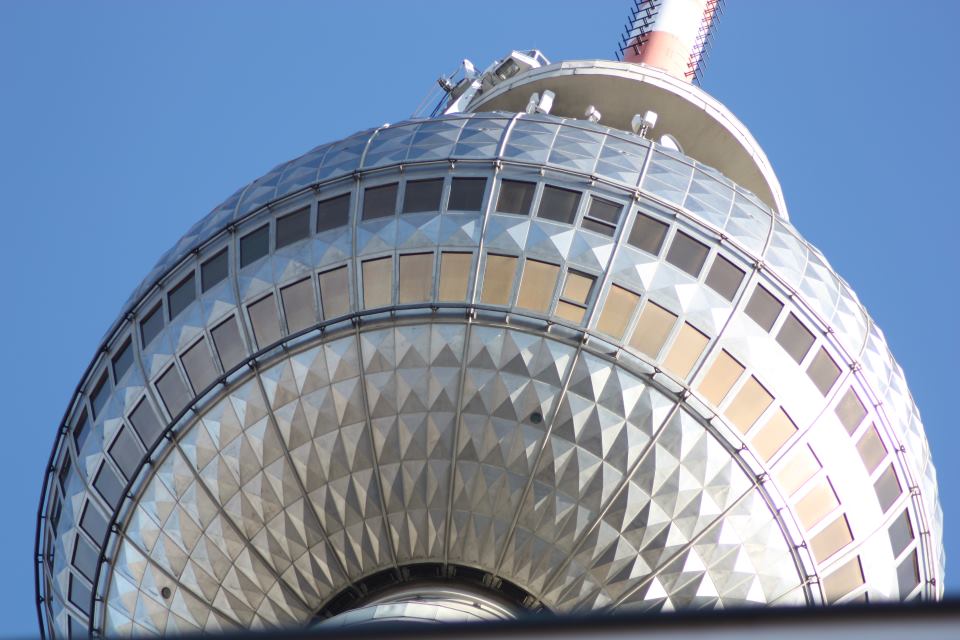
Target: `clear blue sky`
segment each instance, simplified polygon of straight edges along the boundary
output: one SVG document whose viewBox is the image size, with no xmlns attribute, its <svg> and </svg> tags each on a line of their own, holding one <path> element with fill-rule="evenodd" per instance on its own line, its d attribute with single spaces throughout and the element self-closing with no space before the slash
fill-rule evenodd
<svg viewBox="0 0 960 640">
<path fill-rule="evenodd" d="M 409 115 L 436 81 L 466 56 L 482 66 L 513 48 L 541 48 L 551 60 L 612 57 L 630 0 L 438 2 L 181 2 L 164 4 L 0 2 L 0 267 L 3 277 L 0 328 L 5 339 L 1 386 L 6 444 L 0 474 L 5 500 L 0 542 L 6 558 L 0 588 L 0 635 L 21 636 L 36 633 L 32 560 L 35 516 L 44 466 L 65 406 L 108 325 L 141 277 L 190 225 L 240 186 L 317 144 Z M 728 0 L 703 85 L 740 117 L 763 145 L 781 179 L 794 223 L 849 281 L 885 332 L 919 405 L 938 464 L 947 531 L 948 591 L 960 592 L 960 469 L 948 453 L 960 445 L 955 420 L 953 376 L 960 358 L 957 249 L 960 226 L 955 195 L 958 136 L 955 28 L 960 21 L 960 2 L 886 0 L 788 2 Z"/>
</svg>

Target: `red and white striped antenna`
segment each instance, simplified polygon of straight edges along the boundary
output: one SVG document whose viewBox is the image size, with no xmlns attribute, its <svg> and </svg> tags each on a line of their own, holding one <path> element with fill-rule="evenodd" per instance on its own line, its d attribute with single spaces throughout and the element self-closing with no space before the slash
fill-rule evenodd
<svg viewBox="0 0 960 640">
<path fill-rule="evenodd" d="M 678 78 L 699 84 L 704 68 L 712 30 L 722 10 L 723 0 L 635 0 L 630 19 L 621 41 L 620 56 L 623 61 L 641 63 L 661 69 Z"/>
</svg>

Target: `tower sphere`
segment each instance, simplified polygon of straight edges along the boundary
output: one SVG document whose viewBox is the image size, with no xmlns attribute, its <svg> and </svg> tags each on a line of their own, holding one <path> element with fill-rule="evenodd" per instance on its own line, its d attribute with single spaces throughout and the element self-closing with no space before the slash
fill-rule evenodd
<svg viewBox="0 0 960 640">
<path fill-rule="evenodd" d="M 193 226 L 145 278 L 108 332 L 64 416 L 44 484 L 37 547 L 41 626 L 51 637 L 90 632 L 118 635 L 312 624 L 331 615 L 347 625 L 386 607 L 415 619 L 502 618 L 526 609 L 569 611 L 782 605 L 941 597 L 943 557 L 936 477 L 917 410 L 880 330 L 828 261 L 791 225 L 776 176 L 744 125 L 705 92 L 645 65 L 598 61 L 549 64 L 538 52 L 514 53 L 487 73 L 462 79 L 474 92 L 448 113 L 377 127 L 316 148 L 245 186 Z M 655 125 L 634 134 L 630 119 L 648 109 L 660 114 Z"/>
</svg>

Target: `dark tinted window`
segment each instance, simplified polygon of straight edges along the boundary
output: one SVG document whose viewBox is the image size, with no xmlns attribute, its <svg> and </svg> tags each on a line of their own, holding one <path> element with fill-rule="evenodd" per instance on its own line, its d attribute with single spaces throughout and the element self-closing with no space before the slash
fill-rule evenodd
<svg viewBox="0 0 960 640">
<path fill-rule="evenodd" d="M 119 381 L 133 363 L 133 358 L 131 340 L 128 338 L 113 357 L 112 361 L 115 379 Z"/>
<path fill-rule="evenodd" d="M 80 523 L 81 528 L 96 541 L 102 541 L 107 533 L 107 521 L 89 501 L 85 506 Z"/>
<path fill-rule="evenodd" d="M 75 544 L 73 559 L 73 564 L 88 580 L 93 581 L 98 559 L 98 552 L 94 547 L 81 536 L 77 536 Z"/>
<path fill-rule="evenodd" d="M 486 178 L 453 178 L 451 188 L 447 210 L 480 211 L 482 207 L 484 193 L 486 188 Z"/>
<path fill-rule="evenodd" d="M 277 249 L 286 246 L 310 236 L 309 214 L 310 212 L 309 207 L 305 207 L 294 212 L 278 218 L 276 224 L 276 236 L 275 241 Z"/>
<path fill-rule="evenodd" d="M 72 465 L 70 457 L 66 456 L 63 461 L 60 467 L 58 474 L 59 479 L 61 486 L 65 488 L 67 481 L 69 475 L 71 470 Z"/>
<path fill-rule="evenodd" d="M 821 347 L 808 368 L 807 373 L 810 378 L 823 395 L 827 394 L 840 375 L 840 369 L 826 351 Z"/>
<path fill-rule="evenodd" d="M 882 510 L 885 512 L 894 504 L 902 492 L 901 486 L 896 476 L 895 469 L 891 463 L 881 474 L 874 483 L 874 488 Z"/>
<path fill-rule="evenodd" d="M 407 213 L 434 211 L 439 211 L 443 187 L 443 178 L 426 180 L 410 181 L 406 182 L 402 212 Z"/>
<path fill-rule="evenodd" d="M 172 366 L 157 380 L 156 385 L 158 391 L 171 416 L 176 416 L 186 407 L 190 398 L 188 391 L 179 373 L 176 368 Z"/>
<path fill-rule="evenodd" d="M 717 255 L 706 278 L 705 283 L 715 291 L 728 300 L 732 301 L 739 287 L 744 275 L 744 272 L 722 256 Z"/>
<path fill-rule="evenodd" d="M 109 453 L 121 471 L 128 480 L 132 478 L 138 467 L 143 455 L 133 435 L 125 428 L 121 429 L 110 448 Z"/>
<path fill-rule="evenodd" d="M 229 271 L 228 252 L 226 248 L 221 251 L 209 259 L 201 265 L 201 289 L 205 292 L 215 285 L 223 280 L 227 277 Z"/>
<path fill-rule="evenodd" d="M 320 201 L 317 206 L 317 231 L 320 232 L 344 226 L 349 222 L 350 193 L 346 193 L 339 196 L 325 200 Z"/>
<path fill-rule="evenodd" d="M 110 395 L 109 380 L 105 371 L 91 394 L 91 402 L 94 419 L 100 415 Z"/>
<path fill-rule="evenodd" d="M 673 240 L 666 256 L 666 260 L 692 276 L 697 277 L 702 269 L 709 250 L 707 246 L 682 232 L 678 232 Z"/>
<path fill-rule="evenodd" d="M 91 591 L 89 587 L 76 577 L 71 575 L 69 581 L 68 598 L 71 603 L 85 613 L 89 615 L 91 602 Z"/>
<path fill-rule="evenodd" d="M 395 214 L 398 186 L 396 182 L 391 184 L 366 188 L 364 194 L 362 219 L 367 220 L 391 216 Z"/>
<path fill-rule="evenodd" d="M 174 287 L 168 294 L 168 310 L 171 321 L 177 316 L 193 302 L 196 296 L 194 278 L 194 274 L 192 271 L 190 275 Z"/>
<path fill-rule="evenodd" d="M 231 317 L 213 329 L 211 333 L 224 370 L 228 371 L 243 361 L 246 353 L 235 319 Z"/>
<path fill-rule="evenodd" d="M 180 358 L 193 389 L 198 392 L 210 385 L 218 375 L 204 337 L 185 352 Z"/>
<path fill-rule="evenodd" d="M 107 464 L 103 464 L 100 469 L 94 481 L 94 486 L 107 503 L 116 509 L 122 497 L 123 487 L 120 480 L 117 476 Z"/>
<path fill-rule="evenodd" d="M 835 413 L 848 432 L 852 434 L 856 429 L 866 415 L 866 410 L 853 388 L 849 388 L 835 408 Z"/>
<path fill-rule="evenodd" d="M 497 211 L 500 212 L 529 215 L 535 186 L 535 183 L 508 180 L 502 180 L 497 205 Z"/>
<path fill-rule="evenodd" d="M 917 552 L 914 550 L 905 558 L 897 568 L 898 584 L 901 598 L 906 598 L 920 582 Z"/>
<path fill-rule="evenodd" d="M 814 336 L 793 313 L 790 313 L 784 322 L 776 338 L 777 341 L 792 358 L 799 364 L 806 355 L 813 344 L 814 340 Z"/>
<path fill-rule="evenodd" d="M 755 290 L 746 308 L 746 314 L 765 330 L 770 331 L 784 305 L 765 289 L 759 285 Z"/>
<path fill-rule="evenodd" d="M 240 267 L 245 267 L 265 256 L 269 253 L 269 225 L 263 225 L 263 226 L 241 238 L 240 243 Z"/>
<path fill-rule="evenodd" d="M 603 234 L 610 237 L 614 235 L 616 227 L 622 207 L 621 205 L 595 197 L 591 198 L 590 206 L 581 224 L 583 228 Z"/>
<path fill-rule="evenodd" d="M 140 324 L 142 340 L 142 345 L 145 347 L 158 335 L 163 328 L 162 306 L 158 304 L 150 311 L 149 311 Z"/>
<path fill-rule="evenodd" d="M 78 451 L 82 450 L 84 444 L 89 432 L 89 427 L 86 412 L 82 413 L 75 426 L 74 431 L 74 436 L 76 447 Z"/>
<path fill-rule="evenodd" d="M 581 196 L 579 192 L 546 185 L 543 191 L 537 213 L 538 217 L 570 224 L 574 223 Z"/>
<path fill-rule="evenodd" d="M 143 398 L 129 416 L 129 420 L 143 442 L 149 447 L 155 442 L 160 435 L 162 430 L 162 426 L 153 410 L 147 401 Z"/>
<path fill-rule="evenodd" d="M 637 214 L 628 239 L 628 244 L 654 255 L 658 255 L 662 247 L 668 227 L 668 225 L 643 214 Z"/>
<path fill-rule="evenodd" d="M 888 531 L 894 557 L 898 556 L 907 548 L 914 538 L 913 532 L 909 517 L 908 511 L 904 510 L 891 525 Z"/>
</svg>

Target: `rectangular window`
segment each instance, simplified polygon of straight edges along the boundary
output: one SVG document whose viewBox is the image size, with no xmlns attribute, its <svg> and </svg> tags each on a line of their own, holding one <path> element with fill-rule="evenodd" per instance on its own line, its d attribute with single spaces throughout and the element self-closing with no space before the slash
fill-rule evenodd
<svg viewBox="0 0 960 640">
<path fill-rule="evenodd" d="M 827 559 L 852 542 L 853 538 L 846 516 L 843 514 L 811 538 L 811 550 L 817 562 L 822 562 Z"/>
<path fill-rule="evenodd" d="M 198 342 L 188 349 L 181 357 L 187 376 L 194 390 L 198 393 L 205 389 L 216 380 L 218 374 L 216 370 L 205 338 L 201 338 Z"/>
<path fill-rule="evenodd" d="M 439 211 L 440 207 L 444 180 L 441 178 L 428 180 L 406 181 L 402 213 L 409 213 Z"/>
<path fill-rule="evenodd" d="M 401 255 L 399 263 L 399 304 L 409 304 L 428 301 L 432 299 L 434 254 L 430 253 Z"/>
<path fill-rule="evenodd" d="M 59 469 L 58 476 L 61 487 L 65 491 L 66 486 L 71 470 L 72 463 L 71 462 L 71 458 L 66 453 Z"/>
<path fill-rule="evenodd" d="M 308 206 L 291 213 L 277 218 L 275 243 L 277 249 L 284 247 L 306 238 L 310 235 L 310 207 Z"/>
<path fill-rule="evenodd" d="M 674 373 L 682 379 L 687 379 L 694 365 L 701 356 L 709 341 L 707 336 L 688 323 L 684 323 L 681 328 L 663 363 L 665 369 Z"/>
<path fill-rule="evenodd" d="M 108 525 L 106 520 L 89 500 L 84 507 L 82 516 L 80 522 L 80 528 L 84 531 L 94 540 L 100 542 L 105 538 L 108 529 Z"/>
<path fill-rule="evenodd" d="M 138 444 L 135 437 L 131 434 L 127 428 L 122 428 L 119 432 L 108 450 L 109 454 L 123 474 L 127 480 L 132 479 L 133 475 L 137 470 L 140 462 L 143 457 L 143 453 Z"/>
<path fill-rule="evenodd" d="M 580 324 L 583 320 L 586 310 L 586 305 L 593 285 L 595 281 L 594 277 L 579 273 L 571 270 L 567 274 L 560 296 L 555 313 L 558 316 L 575 324 Z"/>
<path fill-rule="evenodd" d="M 634 223 L 628 238 L 628 244 L 653 255 L 658 255 L 662 247 L 668 228 L 667 224 L 646 215 L 638 213 L 634 219 Z"/>
<path fill-rule="evenodd" d="M 901 599 L 906 599 L 920 583 L 920 579 L 917 550 L 915 548 L 901 563 L 897 569 L 898 585 Z"/>
<path fill-rule="evenodd" d="M 393 216 L 396 211 L 396 204 L 398 188 L 398 183 L 389 184 L 373 187 L 369 187 L 364 190 L 362 217 L 363 220 L 367 220 Z"/>
<path fill-rule="evenodd" d="M 872 474 L 875 471 L 886 456 L 887 452 L 877 431 L 875 425 L 871 425 L 863 434 L 857 444 L 857 448 L 867 472 Z"/>
<path fill-rule="evenodd" d="M 123 486 L 120 480 L 114 471 L 104 461 L 95 477 L 94 486 L 98 492 L 106 501 L 109 505 L 115 509 L 119 504 L 123 496 Z"/>
<path fill-rule="evenodd" d="M 846 392 L 838 403 L 835 409 L 835 413 L 848 432 L 851 436 L 855 430 L 866 416 L 866 410 L 852 386 Z"/>
<path fill-rule="evenodd" d="M 77 568 L 83 576 L 92 582 L 94 578 L 99 555 L 97 550 L 81 536 L 76 536 L 72 562 L 73 566 Z"/>
<path fill-rule="evenodd" d="M 889 537 L 893 552 L 894 558 L 899 557 L 914 539 L 913 529 L 911 525 L 908 510 L 905 509 L 892 523 L 888 531 Z"/>
<path fill-rule="evenodd" d="M 142 440 L 148 448 L 155 443 L 162 433 L 163 427 L 153 410 L 146 399 L 142 399 L 128 417 L 129 421 Z"/>
<path fill-rule="evenodd" d="M 101 414 L 110 396 L 109 376 L 105 371 L 102 376 L 95 386 L 90 396 L 92 411 L 94 419 Z"/>
<path fill-rule="evenodd" d="M 534 183 L 509 180 L 502 180 L 496 208 L 498 212 L 529 215 L 532 202 L 535 185 Z"/>
<path fill-rule="evenodd" d="M 344 193 L 344 194 L 331 198 L 319 201 L 317 205 L 317 224 L 316 228 L 317 232 L 321 232 L 345 226 L 349 223 L 350 203 L 351 193 Z"/>
<path fill-rule="evenodd" d="M 793 494 L 820 470 L 821 466 L 815 455 L 809 446 L 801 446 L 782 464 L 775 474 L 780 487 L 788 497 Z"/>
<path fill-rule="evenodd" d="M 716 358 L 697 389 L 710 402 L 717 407 L 723 400 L 744 371 L 744 367 L 727 352 L 723 350 Z"/>
<path fill-rule="evenodd" d="M 133 363 L 132 343 L 128 337 L 112 359 L 112 362 L 115 380 L 119 381 L 130 367 Z"/>
<path fill-rule="evenodd" d="M 789 313 L 780 330 L 776 338 L 777 341 L 792 358 L 799 364 L 804 358 L 814 343 L 814 336 L 793 313 Z"/>
<path fill-rule="evenodd" d="M 498 305 L 509 305 L 513 288 L 513 282 L 516 269 L 517 257 L 488 254 L 483 277 L 483 285 L 481 297 L 481 302 L 485 304 Z"/>
<path fill-rule="evenodd" d="M 840 375 L 840 368 L 822 346 L 812 361 L 807 370 L 807 374 L 820 392 L 826 396 Z"/>
<path fill-rule="evenodd" d="M 272 293 L 248 306 L 248 312 L 254 335 L 255 340 L 259 348 L 263 348 L 278 341 L 282 335 L 277 309 Z"/>
<path fill-rule="evenodd" d="M 804 528 L 808 531 L 820 522 L 839 506 L 839 502 L 829 480 L 825 477 L 821 477 L 803 497 L 796 501 L 795 506 L 799 519 Z"/>
<path fill-rule="evenodd" d="M 666 258 L 667 262 L 674 265 L 695 278 L 699 276 L 709 251 L 707 246 L 682 232 L 678 231 L 675 236 L 668 251 Z"/>
<path fill-rule="evenodd" d="M 865 583 L 860 558 L 858 556 L 853 558 L 829 575 L 823 579 L 823 583 L 825 594 L 828 604 L 832 604 Z"/>
<path fill-rule="evenodd" d="M 726 416 L 735 427 L 743 434 L 747 432 L 772 403 L 773 397 L 759 382 L 755 377 L 751 376 L 739 390 L 725 412 Z"/>
<path fill-rule="evenodd" d="M 75 576 L 70 574 L 68 592 L 68 598 L 71 603 L 89 616 L 90 610 L 92 593 L 89 587 Z"/>
<path fill-rule="evenodd" d="M 317 317 L 313 282 L 309 277 L 282 288 L 280 292 L 289 333 L 295 333 L 314 325 L 317 321 Z"/>
<path fill-rule="evenodd" d="M 597 330 L 613 337 L 618 340 L 622 338 L 636 307 L 640 300 L 640 296 L 615 285 L 611 285 L 597 324 Z"/>
<path fill-rule="evenodd" d="M 745 311 L 747 315 L 766 331 L 769 332 L 775 323 L 784 305 L 762 286 L 757 286 L 751 298 L 746 307 Z"/>
<path fill-rule="evenodd" d="M 472 253 L 442 252 L 441 259 L 439 289 L 438 300 L 442 302 L 465 301 L 467 297 L 470 271 L 472 259 Z"/>
<path fill-rule="evenodd" d="M 252 232 L 244 236 L 240 240 L 240 266 L 243 268 L 264 257 L 269 253 L 269 225 L 265 224 Z"/>
<path fill-rule="evenodd" d="M 722 256 L 718 254 L 715 259 L 707 276 L 705 282 L 708 286 L 729 301 L 733 300 L 744 276 L 744 271 Z"/>
<path fill-rule="evenodd" d="M 797 431 L 797 427 L 783 409 L 779 408 L 770 419 L 751 439 L 751 443 L 765 461 L 769 461 Z"/>
<path fill-rule="evenodd" d="M 581 196 L 580 192 L 561 188 L 545 184 L 536 217 L 548 219 L 572 225 L 575 219 Z"/>
<path fill-rule="evenodd" d="M 362 264 L 364 309 L 370 309 L 378 307 L 388 306 L 392 303 L 393 281 L 393 260 L 390 256 L 382 258 L 364 261 Z"/>
<path fill-rule="evenodd" d="M 228 249 L 226 247 L 201 265 L 201 288 L 204 293 L 226 278 L 229 272 Z"/>
<path fill-rule="evenodd" d="M 547 314 L 551 303 L 559 274 L 559 266 L 542 262 L 535 260 L 525 259 L 516 306 Z"/>
<path fill-rule="evenodd" d="M 319 274 L 319 282 L 323 314 L 327 320 L 345 315 L 350 312 L 350 305 L 348 268 L 344 266 L 328 271 Z"/>
<path fill-rule="evenodd" d="M 190 399 L 190 395 L 185 384 L 175 366 L 171 366 L 157 379 L 156 386 L 158 391 L 170 415 L 175 417 L 187 406 Z"/>
<path fill-rule="evenodd" d="M 212 337 L 224 371 L 229 371 L 245 360 L 246 350 L 235 318 L 232 316 L 211 330 Z"/>
<path fill-rule="evenodd" d="M 455 178 L 452 179 L 451 190 L 447 209 L 457 211 L 480 211 L 482 207 L 484 194 L 486 187 L 487 178 Z"/>
<path fill-rule="evenodd" d="M 902 494 L 902 489 L 892 462 L 880 475 L 877 479 L 874 484 L 875 491 L 882 510 L 884 512 L 888 511 Z"/>
<path fill-rule="evenodd" d="M 191 272 L 187 277 L 169 291 L 167 302 L 169 316 L 171 321 L 186 309 L 196 299 L 196 294 L 194 272 Z"/>
<path fill-rule="evenodd" d="M 655 360 L 657 359 L 662 348 L 672 331 L 677 319 L 676 315 L 657 305 L 648 301 L 644 306 L 640 314 L 629 343 L 633 348 Z"/>
<path fill-rule="evenodd" d="M 82 412 L 79 419 L 78 419 L 73 431 L 75 443 L 77 451 L 82 451 L 86 439 L 89 434 L 89 424 L 87 419 L 86 412 Z"/>
<path fill-rule="evenodd" d="M 162 331 L 164 323 L 162 315 L 162 305 L 159 303 L 146 314 L 140 323 L 142 347 L 146 348 L 158 334 Z"/>
<path fill-rule="evenodd" d="M 592 197 L 589 208 L 582 221 L 582 228 L 592 231 L 611 237 L 615 234 L 616 227 L 619 221 L 620 214 L 622 210 L 622 205 L 596 197 Z"/>
</svg>

